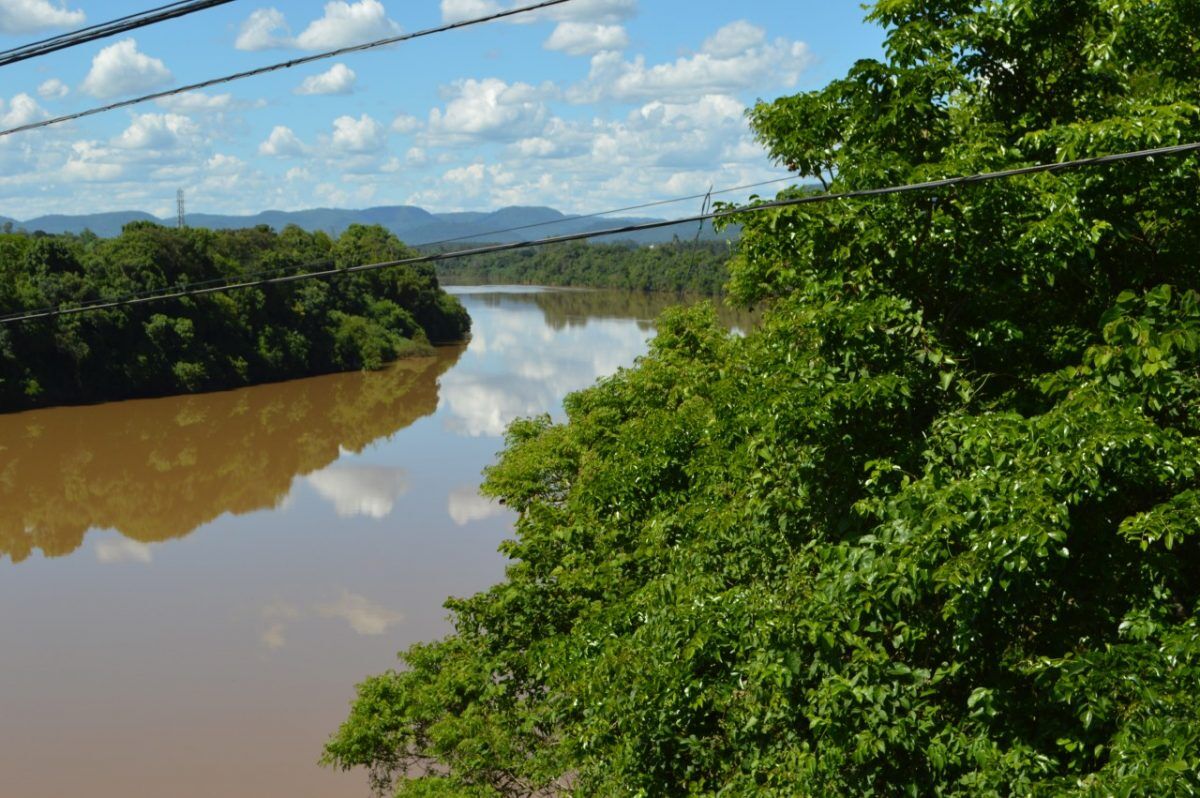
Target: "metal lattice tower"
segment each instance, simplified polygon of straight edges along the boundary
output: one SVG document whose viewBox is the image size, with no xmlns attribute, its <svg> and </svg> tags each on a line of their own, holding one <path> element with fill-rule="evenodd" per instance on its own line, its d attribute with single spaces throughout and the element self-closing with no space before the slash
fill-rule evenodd
<svg viewBox="0 0 1200 798">
<path fill-rule="evenodd" d="M 182 229 L 186 226 L 185 217 L 185 198 L 184 191 L 181 187 L 177 192 L 177 222 L 178 228 Z"/>
</svg>

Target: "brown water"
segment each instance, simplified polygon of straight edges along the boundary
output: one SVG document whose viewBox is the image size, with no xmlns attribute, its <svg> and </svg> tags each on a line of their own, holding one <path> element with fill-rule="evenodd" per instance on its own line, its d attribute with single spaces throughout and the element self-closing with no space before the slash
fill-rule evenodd
<svg viewBox="0 0 1200 798">
<path fill-rule="evenodd" d="M 362 796 L 368 793 L 363 773 L 340 774 L 316 767 L 322 744 L 344 716 L 356 681 L 394 665 L 396 650 L 449 631 L 442 603 L 448 595 L 468 595 L 502 579 L 504 562 L 495 549 L 511 529 L 511 515 L 475 493 L 480 473 L 501 447 L 504 426 L 517 416 L 560 411 L 563 395 L 634 362 L 666 300 L 642 295 L 507 288 L 458 289 L 476 325 L 470 346 L 443 349 L 437 357 L 406 361 L 380 373 L 335 375 L 209 395 L 135 401 L 0 416 L 0 798 L 173 796 Z"/>
</svg>

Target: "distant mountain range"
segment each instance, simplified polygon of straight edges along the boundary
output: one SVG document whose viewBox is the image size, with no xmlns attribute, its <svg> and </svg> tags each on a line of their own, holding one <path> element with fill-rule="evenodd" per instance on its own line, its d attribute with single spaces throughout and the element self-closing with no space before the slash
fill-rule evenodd
<svg viewBox="0 0 1200 798">
<path fill-rule="evenodd" d="M 336 236 L 354 223 L 383 225 L 407 244 L 418 246 L 454 239 L 467 239 L 453 242 L 459 246 L 488 242 L 503 243 L 604 229 L 659 220 L 647 218 L 588 218 L 567 215 L 547 207 L 512 206 L 489 212 L 432 213 L 416 206 L 384 206 L 358 210 L 325 208 L 297 211 L 266 211 L 250 216 L 189 214 L 186 219 L 188 226 L 215 229 L 235 229 L 266 225 L 279 230 L 292 223 L 310 232 L 320 230 Z M 14 229 L 52 233 L 79 233 L 89 230 L 102 237 L 117 236 L 124 225 L 134 221 L 147 221 L 168 225 L 176 224 L 175 218 L 161 219 L 144 212 L 122 211 L 84 215 L 48 215 L 21 221 L 0 216 L 0 225 L 10 221 Z M 647 244 L 670 241 L 675 236 L 689 240 L 696 236 L 698 224 L 692 223 L 632 234 L 624 234 L 605 238 Z M 736 237 L 737 231 L 730 229 L 717 236 L 710 225 L 705 225 L 701 239 Z"/>
</svg>

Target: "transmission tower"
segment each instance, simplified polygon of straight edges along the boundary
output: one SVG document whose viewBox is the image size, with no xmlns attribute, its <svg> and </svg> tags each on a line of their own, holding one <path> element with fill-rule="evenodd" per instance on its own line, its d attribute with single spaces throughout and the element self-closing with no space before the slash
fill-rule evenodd
<svg viewBox="0 0 1200 798">
<path fill-rule="evenodd" d="M 185 217 L 185 198 L 184 191 L 181 187 L 177 192 L 177 222 L 178 228 L 182 229 L 186 226 Z"/>
</svg>

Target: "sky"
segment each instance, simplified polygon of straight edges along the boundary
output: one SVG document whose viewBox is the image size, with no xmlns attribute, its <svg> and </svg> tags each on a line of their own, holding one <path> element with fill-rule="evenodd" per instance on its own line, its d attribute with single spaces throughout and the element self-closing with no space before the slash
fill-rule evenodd
<svg viewBox="0 0 1200 798">
<path fill-rule="evenodd" d="M 173 217 L 177 189 L 184 188 L 189 212 L 238 214 L 323 207 L 360 208 L 384 205 L 417 205 L 433 211 L 489 210 L 512 205 L 542 205 L 573 213 L 585 213 L 750 183 L 785 175 L 754 140 L 743 112 L 756 101 L 822 87 L 860 59 L 880 56 L 882 35 L 855 0 L 572 0 L 552 9 L 289 69 L 207 90 L 0 138 L 0 215 L 25 220 L 42 214 L 137 210 Z M 239 0 L 224 6 L 0 69 L 0 129 L 184 84 L 524 4 L 518 0 Z M 162 0 L 0 0 L 0 50 L 158 6 Z"/>
</svg>

